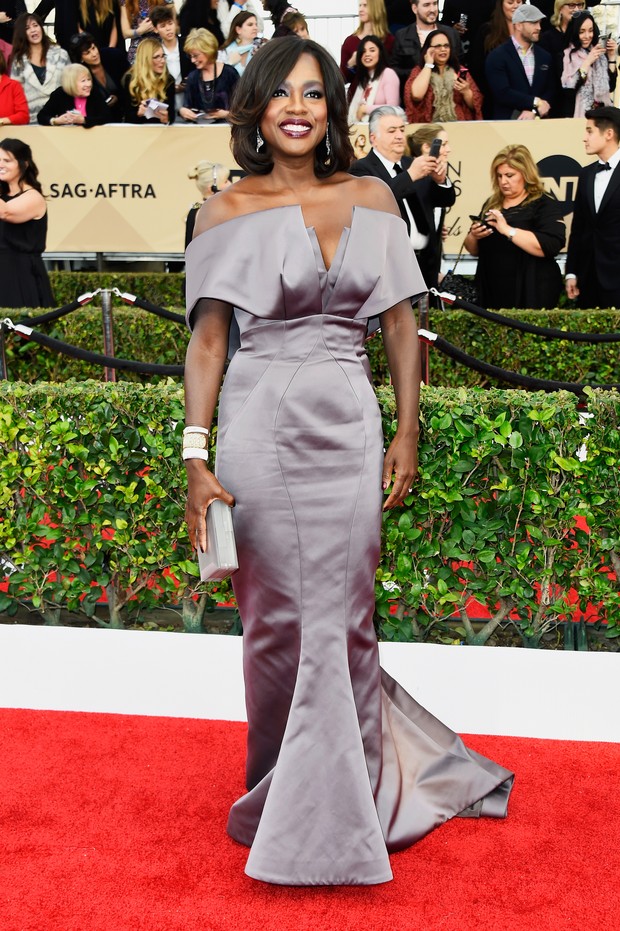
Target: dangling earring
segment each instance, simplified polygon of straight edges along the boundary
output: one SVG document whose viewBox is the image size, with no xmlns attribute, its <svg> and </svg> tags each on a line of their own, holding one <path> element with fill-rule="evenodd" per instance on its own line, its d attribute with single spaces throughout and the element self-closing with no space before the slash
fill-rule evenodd
<svg viewBox="0 0 620 931">
<path fill-rule="evenodd" d="M 329 161 L 331 157 L 331 146 L 329 130 L 329 121 L 327 124 L 325 139 L 325 144 L 327 157 L 327 161 Z"/>
<path fill-rule="evenodd" d="M 257 127 L 256 134 L 256 150 L 258 154 L 265 143 L 261 135 L 259 127 Z"/>
</svg>

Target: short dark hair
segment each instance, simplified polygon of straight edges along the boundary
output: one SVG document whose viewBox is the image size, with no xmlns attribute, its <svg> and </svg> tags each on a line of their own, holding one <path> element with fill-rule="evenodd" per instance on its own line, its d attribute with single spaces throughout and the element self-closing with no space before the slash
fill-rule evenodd
<svg viewBox="0 0 620 931">
<path fill-rule="evenodd" d="M 172 4 L 157 5 L 149 12 L 149 17 L 154 27 L 155 26 L 170 21 L 175 21 L 174 8 Z"/>
<path fill-rule="evenodd" d="M 20 174 L 19 181 L 20 189 L 24 183 L 33 188 L 40 193 L 42 193 L 41 183 L 38 180 L 38 169 L 32 159 L 32 152 L 30 146 L 18 139 L 10 138 L 5 138 L 0 143 L 0 149 L 12 154 L 18 163 Z M 9 188 L 8 183 L 0 180 L 0 195 L 4 195 L 8 194 Z"/>
<path fill-rule="evenodd" d="M 82 63 L 82 54 L 89 49 L 92 45 L 96 45 L 96 41 L 93 35 L 87 32 L 73 34 L 70 38 L 68 45 L 69 57 L 73 63 Z"/>
<path fill-rule="evenodd" d="M 332 154 L 327 154 L 325 142 L 320 143 L 315 152 L 315 175 L 324 179 L 339 171 L 347 171 L 354 157 L 349 135 L 347 104 L 343 79 L 338 67 L 330 53 L 316 42 L 292 36 L 265 43 L 252 58 L 234 89 L 229 118 L 231 125 L 231 146 L 234 158 L 245 171 L 254 174 L 269 174 L 273 168 L 273 161 L 267 145 L 262 146 L 260 152 L 256 152 L 257 132 L 261 119 L 274 93 L 282 82 L 291 72 L 302 55 L 309 54 L 317 61 L 325 84 L 325 97 L 328 109 L 328 123 Z"/>
<path fill-rule="evenodd" d="M 459 68 L 459 62 L 457 50 L 455 49 L 451 33 L 444 28 L 438 27 L 428 34 L 426 39 L 422 47 L 420 57 L 422 62 L 424 61 L 424 57 L 430 46 L 431 41 L 438 35 L 442 35 L 447 38 L 450 46 L 450 56 L 448 60 L 448 66 L 457 72 Z"/>
<path fill-rule="evenodd" d="M 620 141 L 620 109 L 612 106 L 603 106 L 605 107 L 594 108 L 586 111 L 585 118 L 594 122 L 597 128 L 602 131 L 608 129 L 612 130 L 617 141 Z"/>
</svg>

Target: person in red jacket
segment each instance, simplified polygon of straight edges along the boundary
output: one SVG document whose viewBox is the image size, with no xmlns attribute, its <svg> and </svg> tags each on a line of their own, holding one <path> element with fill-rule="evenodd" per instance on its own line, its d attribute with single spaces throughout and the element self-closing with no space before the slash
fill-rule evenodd
<svg viewBox="0 0 620 931">
<path fill-rule="evenodd" d="M 29 121 L 29 110 L 26 98 L 21 83 L 8 77 L 6 61 L 0 49 L 0 125 L 27 125 Z"/>
</svg>

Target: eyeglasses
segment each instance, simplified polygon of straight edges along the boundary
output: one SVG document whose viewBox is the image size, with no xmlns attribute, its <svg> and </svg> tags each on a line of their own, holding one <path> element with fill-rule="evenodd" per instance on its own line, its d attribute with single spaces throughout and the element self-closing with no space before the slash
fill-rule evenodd
<svg viewBox="0 0 620 931">
<path fill-rule="evenodd" d="M 156 54 L 152 56 L 152 61 L 165 61 L 165 55 L 163 54 Z"/>
<path fill-rule="evenodd" d="M 437 49 L 450 49 L 451 47 L 449 43 L 441 43 L 443 44 L 439 44 L 431 45 L 430 48 Z"/>
<path fill-rule="evenodd" d="M 570 10 L 585 10 L 585 2 L 570 2 L 563 5 L 567 6 Z"/>
</svg>

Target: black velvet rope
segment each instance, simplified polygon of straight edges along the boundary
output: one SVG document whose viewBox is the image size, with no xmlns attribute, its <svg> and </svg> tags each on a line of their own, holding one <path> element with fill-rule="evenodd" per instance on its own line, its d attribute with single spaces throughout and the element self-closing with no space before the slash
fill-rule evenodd
<svg viewBox="0 0 620 931">
<path fill-rule="evenodd" d="M 181 315 L 157 306 L 146 300 L 132 295 L 134 299 L 132 302 L 127 301 L 127 302 L 157 316 L 177 322 L 185 323 L 185 319 L 184 315 Z M 121 299 L 125 300 L 125 298 L 120 294 Z"/>
<path fill-rule="evenodd" d="M 509 371 L 482 361 L 471 356 L 449 342 L 442 337 L 437 335 L 435 340 L 431 341 L 432 345 L 451 358 L 467 367 L 500 380 L 531 390 L 556 391 L 565 390 L 582 396 L 585 387 L 589 387 L 607 390 L 620 389 L 620 384 L 594 384 L 586 385 L 578 383 L 555 381 L 532 377 Z"/>
<path fill-rule="evenodd" d="M 28 334 L 15 330 L 21 336 L 45 347 L 64 355 L 103 366 L 145 374 L 168 375 L 179 376 L 184 374 L 184 365 L 171 365 L 143 363 L 138 361 L 122 359 L 88 351 L 71 345 L 49 336 L 33 331 Z"/>
<path fill-rule="evenodd" d="M 574 331 L 566 331 L 555 328 L 542 327 L 489 311 L 456 296 L 454 301 L 450 301 L 451 305 L 459 307 L 482 318 L 490 320 L 506 327 L 515 329 L 548 339 L 562 339 L 574 342 L 589 343 L 607 343 L 620 342 L 620 333 L 597 334 L 593 333 L 582 333 Z"/>
<path fill-rule="evenodd" d="M 27 325 L 42 324 L 56 320 L 86 305 L 89 301 L 81 301 L 76 300 L 70 304 L 57 309 L 35 317 L 26 317 L 20 318 L 19 322 Z"/>
</svg>

